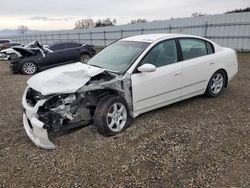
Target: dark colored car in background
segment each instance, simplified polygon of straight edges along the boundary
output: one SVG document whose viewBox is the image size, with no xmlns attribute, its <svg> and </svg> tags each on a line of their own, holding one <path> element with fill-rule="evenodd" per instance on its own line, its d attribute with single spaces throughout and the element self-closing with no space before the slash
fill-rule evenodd
<svg viewBox="0 0 250 188">
<path fill-rule="evenodd" d="M 96 54 L 96 52 L 93 46 L 85 44 L 74 42 L 61 42 L 55 43 L 45 48 L 36 40 L 34 47 L 32 48 L 13 47 L 13 49 L 19 52 L 23 56 L 17 60 L 11 61 L 10 68 L 13 73 L 21 73 L 31 75 L 44 70 L 54 67 L 75 62 L 79 61 L 85 63 L 92 57 Z"/>
<path fill-rule="evenodd" d="M 8 39 L 0 39 L 0 51 L 6 49 L 10 47 L 10 45 L 11 41 Z"/>
</svg>

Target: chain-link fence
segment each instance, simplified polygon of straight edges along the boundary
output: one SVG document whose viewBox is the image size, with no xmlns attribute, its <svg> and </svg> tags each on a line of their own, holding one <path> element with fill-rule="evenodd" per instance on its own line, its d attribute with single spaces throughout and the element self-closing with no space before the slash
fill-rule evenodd
<svg viewBox="0 0 250 188">
<path fill-rule="evenodd" d="M 24 44 L 27 44 L 35 40 L 39 40 L 43 44 L 49 44 L 61 41 L 76 41 L 94 45 L 98 47 L 104 47 L 119 39 L 130 36 L 142 34 L 157 33 L 174 33 L 198 35 L 212 40 L 223 46 L 233 48 L 239 51 L 250 51 L 250 13 L 241 13 L 237 14 L 227 14 L 211 16 L 206 16 L 190 18 L 177 19 L 147 23 L 139 24 L 135 24 L 120 26 L 109 27 L 78 30 L 59 31 L 51 32 L 43 32 L 32 34 L 11 36 L 7 36 L 13 41 L 20 42 Z"/>
</svg>

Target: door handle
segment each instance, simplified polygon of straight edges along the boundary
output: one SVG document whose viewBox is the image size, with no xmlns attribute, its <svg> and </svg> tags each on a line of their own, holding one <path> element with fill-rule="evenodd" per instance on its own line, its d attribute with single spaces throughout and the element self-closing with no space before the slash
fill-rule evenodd
<svg viewBox="0 0 250 188">
<path fill-rule="evenodd" d="M 177 76 L 181 74 L 183 72 L 180 71 L 178 72 L 177 72 L 173 75 L 176 76 Z"/>
<path fill-rule="evenodd" d="M 208 63 L 211 65 L 212 65 L 216 64 L 213 62 Z"/>
</svg>

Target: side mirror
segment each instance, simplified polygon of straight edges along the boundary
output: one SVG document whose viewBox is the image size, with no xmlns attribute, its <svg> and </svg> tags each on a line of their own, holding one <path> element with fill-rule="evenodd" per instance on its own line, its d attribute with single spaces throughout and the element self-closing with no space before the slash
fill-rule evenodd
<svg viewBox="0 0 250 188">
<path fill-rule="evenodd" d="M 156 71 L 156 66 L 152 64 L 145 64 L 141 66 L 137 69 L 139 72 L 152 72 Z"/>
</svg>

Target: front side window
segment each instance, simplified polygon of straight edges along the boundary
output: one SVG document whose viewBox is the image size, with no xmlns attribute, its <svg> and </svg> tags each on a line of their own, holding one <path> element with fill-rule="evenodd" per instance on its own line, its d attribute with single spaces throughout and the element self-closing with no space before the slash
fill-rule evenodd
<svg viewBox="0 0 250 188">
<path fill-rule="evenodd" d="M 145 42 L 127 41 L 119 41 L 107 47 L 100 52 L 87 62 L 90 66 L 91 65 L 99 67 L 116 72 L 123 73 L 127 72 L 126 71 L 134 62 L 144 50 L 148 47 L 150 43 Z"/>
<path fill-rule="evenodd" d="M 183 60 L 187 60 L 190 59 L 207 55 L 207 49 L 205 41 L 198 39 L 179 39 L 183 56 Z"/>
<path fill-rule="evenodd" d="M 63 48 L 62 44 L 54 44 L 49 47 L 49 49 L 53 51 L 55 51 L 63 49 Z"/>
<path fill-rule="evenodd" d="M 156 67 L 160 67 L 166 65 L 176 63 L 178 60 L 178 58 L 176 44 L 175 40 L 169 40 L 160 43 L 153 47 L 151 51 L 145 56 L 141 63 L 141 65 L 146 64 L 152 64 L 156 66 Z"/>
</svg>

